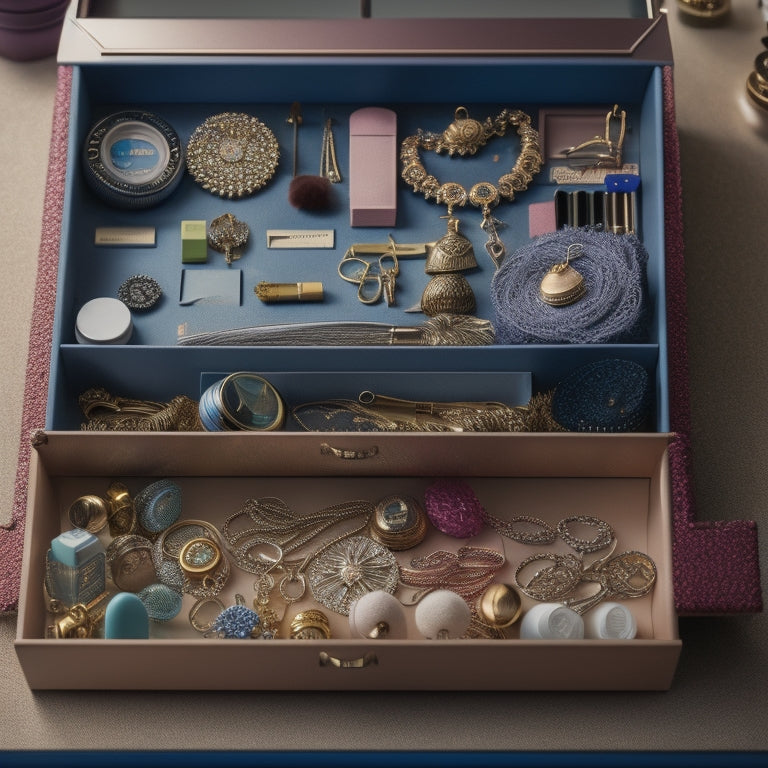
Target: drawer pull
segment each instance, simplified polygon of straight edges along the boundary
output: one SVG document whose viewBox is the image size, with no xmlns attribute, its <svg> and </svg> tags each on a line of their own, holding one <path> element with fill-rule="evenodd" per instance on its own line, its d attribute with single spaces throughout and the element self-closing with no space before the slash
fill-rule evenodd
<svg viewBox="0 0 768 768">
<path fill-rule="evenodd" d="M 359 669 L 378 664 L 378 659 L 375 653 L 370 652 L 361 657 L 350 659 L 343 659 L 332 656 L 325 652 L 320 652 L 319 657 L 320 666 L 331 666 L 342 669 Z"/>
<path fill-rule="evenodd" d="M 326 455 L 331 454 L 339 458 L 347 460 L 360 460 L 369 458 L 378 454 L 378 446 L 373 446 L 367 450 L 357 450 L 336 448 L 325 443 L 320 445 L 320 451 L 322 455 Z"/>
</svg>

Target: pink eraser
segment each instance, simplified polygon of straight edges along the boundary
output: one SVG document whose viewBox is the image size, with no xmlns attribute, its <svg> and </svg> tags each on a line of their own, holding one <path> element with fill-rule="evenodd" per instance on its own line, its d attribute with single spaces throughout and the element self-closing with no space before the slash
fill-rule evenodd
<svg viewBox="0 0 768 768">
<path fill-rule="evenodd" d="M 556 207 L 554 201 L 544 201 L 546 202 L 533 203 L 529 204 L 529 235 L 531 238 L 556 231 Z"/>
<path fill-rule="evenodd" d="M 395 226 L 397 209 L 396 199 L 397 189 L 397 114 L 388 108 L 368 107 L 357 110 L 350 115 L 349 126 L 350 138 L 349 157 L 350 197 L 350 226 Z"/>
</svg>

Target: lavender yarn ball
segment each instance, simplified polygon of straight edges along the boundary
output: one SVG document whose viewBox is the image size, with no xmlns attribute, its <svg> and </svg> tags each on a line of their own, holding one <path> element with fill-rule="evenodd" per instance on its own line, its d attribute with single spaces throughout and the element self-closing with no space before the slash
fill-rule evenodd
<svg viewBox="0 0 768 768">
<path fill-rule="evenodd" d="M 589 344 L 624 343 L 642 343 L 648 340 L 649 303 L 646 268 L 649 256 L 640 240 L 635 235 L 621 235 L 584 229 L 568 228 L 536 237 L 508 257 L 494 274 L 491 284 L 491 298 L 495 313 L 496 344 L 570 343 Z M 582 254 L 569 261 L 570 266 L 582 275 L 586 289 L 585 295 L 574 303 L 564 306 L 550 306 L 540 298 L 539 290 L 542 279 L 553 266 L 564 263 L 569 246 L 577 243 L 583 246 Z"/>
<path fill-rule="evenodd" d="M 442 533 L 461 539 L 467 539 L 480 533 L 485 523 L 485 511 L 471 487 L 465 482 L 460 480 L 440 479 L 434 483 L 426 490 L 424 509 L 432 524 Z"/>
</svg>

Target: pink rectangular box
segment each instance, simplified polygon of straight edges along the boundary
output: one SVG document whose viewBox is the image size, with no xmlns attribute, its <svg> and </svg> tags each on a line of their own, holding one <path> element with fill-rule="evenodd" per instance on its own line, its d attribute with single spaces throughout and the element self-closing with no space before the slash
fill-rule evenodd
<svg viewBox="0 0 768 768">
<path fill-rule="evenodd" d="M 350 115 L 349 125 L 350 139 L 350 226 L 395 226 L 397 211 L 396 195 L 397 191 L 397 115 L 391 110 L 379 107 L 361 108 Z"/>
</svg>

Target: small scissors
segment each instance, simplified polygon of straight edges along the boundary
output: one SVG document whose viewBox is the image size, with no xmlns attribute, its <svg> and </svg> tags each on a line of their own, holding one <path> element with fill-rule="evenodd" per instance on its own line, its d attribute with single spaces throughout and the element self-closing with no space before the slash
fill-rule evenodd
<svg viewBox="0 0 768 768">
<path fill-rule="evenodd" d="M 390 234 L 387 244 L 355 244 L 349 247 L 340 263 L 337 270 L 340 277 L 346 281 L 358 285 L 358 299 L 365 304 L 372 304 L 378 302 L 383 294 L 388 306 L 394 305 L 395 299 L 396 278 L 400 273 L 398 256 L 414 256 L 426 254 L 427 244 L 397 244 Z M 344 266 L 355 261 L 360 267 L 352 272 Z M 368 262 L 363 255 L 378 255 L 377 262 Z M 374 264 L 378 266 L 378 271 L 374 269 Z"/>
</svg>

